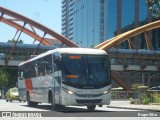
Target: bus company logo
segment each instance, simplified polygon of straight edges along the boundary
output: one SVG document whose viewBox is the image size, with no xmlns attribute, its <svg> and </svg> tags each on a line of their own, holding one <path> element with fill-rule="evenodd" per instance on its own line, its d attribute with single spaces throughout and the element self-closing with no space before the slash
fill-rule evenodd
<svg viewBox="0 0 160 120">
<path fill-rule="evenodd" d="M 11 112 L 2 112 L 2 117 L 12 117 L 11 114 Z"/>
</svg>

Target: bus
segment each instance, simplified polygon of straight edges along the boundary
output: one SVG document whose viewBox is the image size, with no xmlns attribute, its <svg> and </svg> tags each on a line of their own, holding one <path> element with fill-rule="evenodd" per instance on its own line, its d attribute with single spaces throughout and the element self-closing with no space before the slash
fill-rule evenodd
<svg viewBox="0 0 160 120">
<path fill-rule="evenodd" d="M 24 62 L 19 64 L 18 69 L 18 83 L 19 93 L 20 99 L 27 101 L 28 106 L 35 106 L 39 103 L 50 103 L 53 110 L 58 106 L 87 106 L 88 110 L 95 110 L 96 106 L 97 105 L 101 107 L 104 105 L 109 105 L 111 100 L 111 76 L 110 61 L 106 52 L 102 50 L 95 49 L 89 48 L 57 48 L 53 50 L 50 50 L 35 57 Z"/>
</svg>

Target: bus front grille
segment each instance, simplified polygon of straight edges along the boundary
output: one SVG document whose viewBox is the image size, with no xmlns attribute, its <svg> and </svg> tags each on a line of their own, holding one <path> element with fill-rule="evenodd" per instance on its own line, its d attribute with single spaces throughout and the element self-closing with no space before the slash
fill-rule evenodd
<svg viewBox="0 0 160 120">
<path fill-rule="evenodd" d="M 99 103 L 103 100 L 101 99 L 92 99 L 88 100 L 76 99 L 76 102 L 80 104 L 91 103 L 89 104 L 95 103 Z"/>
<path fill-rule="evenodd" d="M 104 94 L 76 94 L 76 96 L 81 97 L 86 97 L 84 98 L 88 97 L 87 98 L 95 97 L 99 97 L 103 95 Z"/>
</svg>

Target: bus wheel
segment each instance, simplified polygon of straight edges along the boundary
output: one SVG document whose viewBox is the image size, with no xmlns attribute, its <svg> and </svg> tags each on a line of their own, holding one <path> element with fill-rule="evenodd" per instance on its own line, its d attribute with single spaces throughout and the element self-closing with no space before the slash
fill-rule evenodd
<svg viewBox="0 0 160 120">
<path fill-rule="evenodd" d="M 51 103 L 51 109 L 52 111 L 57 110 L 61 109 L 60 108 L 60 105 L 55 104 L 55 102 L 53 98 L 52 92 L 49 92 L 49 103 Z"/>
<path fill-rule="evenodd" d="M 30 108 L 31 106 L 30 96 L 28 92 L 27 93 L 27 104 Z"/>
<path fill-rule="evenodd" d="M 30 95 L 27 91 L 27 105 L 30 107 L 36 107 L 38 104 L 38 102 L 32 102 L 30 99 Z"/>
<path fill-rule="evenodd" d="M 49 97 L 49 101 L 51 104 L 51 110 L 55 110 L 56 108 L 56 106 L 54 102 L 52 93 L 50 93 Z"/>
<path fill-rule="evenodd" d="M 96 106 L 97 105 L 93 105 L 91 106 L 87 106 L 88 110 L 92 111 L 95 110 Z"/>
</svg>

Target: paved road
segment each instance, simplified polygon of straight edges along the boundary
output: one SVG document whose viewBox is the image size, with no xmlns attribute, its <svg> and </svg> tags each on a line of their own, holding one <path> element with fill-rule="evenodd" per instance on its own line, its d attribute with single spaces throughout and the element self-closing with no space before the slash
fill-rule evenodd
<svg viewBox="0 0 160 120">
<path fill-rule="evenodd" d="M 115 117 L 118 119 L 120 117 L 116 117 L 117 115 L 121 116 L 121 114 L 123 114 L 122 117 L 126 115 L 131 115 L 132 117 L 133 113 L 134 113 L 137 118 L 138 116 L 138 114 L 144 114 L 142 113 L 147 111 L 139 111 L 131 109 L 125 109 L 111 108 L 107 108 L 107 106 L 99 107 L 97 107 L 95 111 L 88 111 L 86 107 L 73 106 L 69 106 L 64 108 L 59 111 L 51 111 L 50 109 L 50 105 L 48 104 L 39 104 L 38 107 L 34 108 L 35 107 L 28 107 L 26 102 L 17 102 L 19 101 L 8 102 L 4 101 L 6 100 L 0 99 L 0 113 L 7 111 L 7 112 L 9 111 L 10 113 L 10 110 L 12 114 L 16 112 L 17 113 L 31 113 L 35 112 L 36 113 L 41 113 L 41 114 L 43 117 L 41 118 L 34 118 L 31 120 L 42 120 L 46 119 L 44 117 L 47 117 L 47 120 L 53 118 L 51 117 L 56 117 L 56 120 L 60 119 L 60 120 L 65 118 L 65 120 L 97 120 L 98 117 L 102 117 L 99 119 L 104 120 L 106 120 L 106 117 L 110 117 L 110 120 L 114 117 Z M 2 117 L 1 119 L 1 113 L 0 115 L 0 120 L 9 120 L 9 118 L 6 118 Z M 22 120 L 21 116 L 15 119 L 18 120 Z M 24 120 L 27 119 L 26 117 L 22 119 Z M 112 103 L 113 106 L 114 102 L 114 100 Z M 117 102 L 116 100 L 116 104 L 118 104 Z M 115 118 L 113 119 L 115 120 Z M 128 112 L 129 111 L 131 112 Z"/>
<path fill-rule="evenodd" d="M 50 104 L 40 104 L 36 107 L 35 108 L 33 107 L 28 107 L 26 102 L 21 102 L 15 101 L 11 102 L 7 102 L 3 99 L 1 99 L 0 102 L 0 111 L 51 111 L 50 108 Z M 72 113 L 77 112 L 75 113 L 80 112 L 88 112 L 87 108 L 86 107 L 74 106 L 67 106 L 69 107 L 61 108 L 63 109 L 58 112 Z M 107 106 L 99 107 L 97 106 L 95 111 L 93 111 L 98 113 L 101 112 L 107 112 L 122 111 L 135 111 L 137 110 L 127 109 L 123 109 L 111 108 L 107 108 Z M 93 113 L 91 112 L 90 112 L 91 114 Z"/>
</svg>

